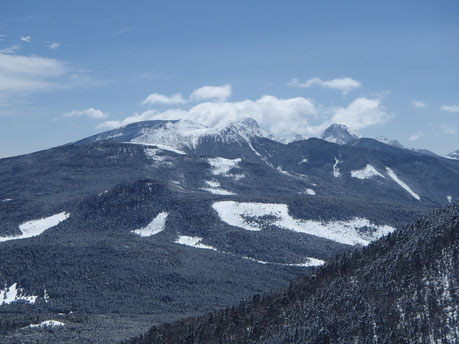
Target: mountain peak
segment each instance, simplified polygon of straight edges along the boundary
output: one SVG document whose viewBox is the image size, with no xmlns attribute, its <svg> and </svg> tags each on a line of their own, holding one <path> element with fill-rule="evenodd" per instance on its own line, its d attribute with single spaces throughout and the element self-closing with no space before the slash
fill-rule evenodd
<svg viewBox="0 0 459 344">
<path fill-rule="evenodd" d="M 360 138 L 360 136 L 352 131 L 346 126 L 342 124 L 334 123 L 322 132 L 321 138 L 329 142 L 339 144 L 345 144 L 353 140 Z"/>
<path fill-rule="evenodd" d="M 382 143 L 386 144 L 399 148 L 405 148 L 396 140 L 391 140 L 384 136 L 380 136 L 376 138 L 376 140 Z"/>
</svg>

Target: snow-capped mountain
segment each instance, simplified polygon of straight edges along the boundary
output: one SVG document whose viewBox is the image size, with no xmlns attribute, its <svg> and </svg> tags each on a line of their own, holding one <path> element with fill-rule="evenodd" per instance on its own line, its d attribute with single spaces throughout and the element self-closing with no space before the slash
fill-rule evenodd
<svg viewBox="0 0 459 344">
<path fill-rule="evenodd" d="M 360 136 L 350 130 L 346 125 L 340 124 L 335 123 L 331 125 L 326 129 L 325 129 L 321 136 L 321 138 L 329 142 L 339 144 L 346 144 L 353 140 L 360 138 Z"/>
<path fill-rule="evenodd" d="M 333 144 L 317 138 L 303 139 L 286 144 L 273 139 L 251 119 L 236 122 L 225 122 L 210 128 L 190 121 L 151 121 L 136 123 L 73 143 L 30 154 L 0 160 L 0 295 L 12 302 L 1 304 L 0 324 L 16 324 L 15 333 L 20 337 L 24 326 L 55 319 L 91 334 L 89 341 L 112 342 L 134 335 L 133 331 L 115 326 L 121 316 L 133 323 L 164 322 L 234 304 L 241 298 L 285 285 L 294 277 L 360 245 L 365 246 L 436 207 L 459 200 L 459 161 L 426 155 L 388 145 L 372 139 L 356 138 L 346 144 Z M 35 303 L 24 303 L 20 296 L 34 296 Z M 52 338 L 43 336 L 42 343 L 53 342 Z M 21 290 L 17 299 L 13 297 L 14 290 Z"/>
<path fill-rule="evenodd" d="M 201 143 L 210 141 L 224 143 L 250 144 L 250 141 L 255 137 L 271 137 L 264 129 L 260 128 L 257 122 L 249 117 L 240 121 L 227 121 L 221 122 L 212 127 L 205 126 L 199 123 L 189 120 L 167 121 L 152 121 L 135 123 L 82 140 L 78 143 L 84 143 L 112 139 L 118 141 L 147 145 L 154 145 L 163 149 L 167 149 L 184 153 L 197 149 Z"/>
</svg>

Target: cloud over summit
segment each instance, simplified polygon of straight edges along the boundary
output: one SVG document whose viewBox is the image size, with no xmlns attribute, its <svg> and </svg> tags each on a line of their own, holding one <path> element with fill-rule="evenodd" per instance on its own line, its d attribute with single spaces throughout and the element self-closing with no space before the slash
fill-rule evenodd
<svg viewBox="0 0 459 344">
<path fill-rule="evenodd" d="M 238 101 L 221 100 L 229 98 L 232 86 L 228 84 L 221 87 L 211 86 L 204 86 L 192 92 L 190 99 L 205 99 L 197 104 L 186 108 L 171 108 L 164 110 L 151 109 L 141 113 L 136 113 L 121 120 L 112 120 L 101 123 L 98 127 L 112 129 L 132 123 L 147 120 L 173 120 L 188 119 L 209 126 L 213 126 L 222 121 L 239 121 L 248 117 L 255 119 L 263 128 L 275 136 L 281 138 L 286 138 L 297 134 L 305 136 L 317 136 L 328 126 L 332 123 L 339 123 L 347 125 L 352 131 L 383 123 L 390 119 L 390 115 L 386 113 L 379 98 L 357 98 L 345 107 L 328 107 L 317 104 L 312 100 L 304 97 L 282 98 L 271 95 L 264 95 L 255 100 L 249 99 Z M 144 100 L 144 104 L 158 104 L 167 105 L 186 104 L 180 93 L 170 96 L 153 93 Z"/>
</svg>

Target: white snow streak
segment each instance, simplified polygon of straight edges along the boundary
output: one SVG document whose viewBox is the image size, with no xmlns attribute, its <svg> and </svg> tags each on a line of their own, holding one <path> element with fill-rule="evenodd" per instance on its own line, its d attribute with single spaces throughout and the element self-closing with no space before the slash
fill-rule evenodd
<svg viewBox="0 0 459 344">
<path fill-rule="evenodd" d="M 298 163 L 301 164 L 306 163 L 309 161 L 307 160 L 309 159 L 305 158 L 303 159 Z"/>
<path fill-rule="evenodd" d="M 0 305 L 6 304 L 10 304 L 14 302 L 21 301 L 28 302 L 26 303 L 34 304 L 38 296 L 31 296 L 25 295 L 22 288 L 17 288 L 17 283 L 13 283 L 9 288 L 6 285 L 5 288 L 0 290 Z"/>
<path fill-rule="evenodd" d="M 165 229 L 165 225 L 168 214 L 167 212 L 161 212 L 145 227 L 130 231 L 142 237 L 146 237 L 155 235 L 161 232 Z"/>
<path fill-rule="evenodd" d="M 450 196 L 447 196 L 447 199 L 449 203 L 452 203 L 452 196 L 448 195 Z"/>
<path fill-rule="evenodd" d="M 19 225 L 19 228 L 22 233 L 21 235 L 12 236 L 0 237 L 0 242 L 12 240 L 22 239 L 34 237 L 39 235 L 43 233 L 44 231 L 57 225 L 61 222 L 69 218 L 70 214 L 66 212 L 62 212 L 45 218 L 34 220 L 29 221 Z"/>
<path fill-rule="evenodd" d="M 303 267 L 308 267 L 321 266 L 325 264 L 325 261 L 319 259 L 308 257 L 307 257 L 305 262 L 301 263 L 284 263 L 272 262 L 264 261 L 249 257 L 245 256 L 241 258 L 248 260 L 262 264 L 267 265 L 267 264 L 272 265 L 288 266 Z"/>
<path fill-rule="evenodd" d="M 377 176 L 384 178 L 385 178 L 382 174 L 377 171 L 374 167 L 368 164 L 367 163 L 366 167 L 360 170 L 357 170 L 351 171 L 351 176 L 355 178 L 362 179 L 368 179 L 372 177 Z"/>
<path fill-rule="evenodd" d="M 264 261 L 249 257 L 245 256 L 240 257 L 240 258 L 256 262 L 261 264 L 265 264 L 286 266 L 309 267 L 325 265 L 325 261 L 316 258 L 306 257 L 305 261 L 301 263 L 281 263 Z M 206 249 L 233 256 L 235 255 L 228 252 L 224 252 L 217 250 L 214 246 L 206 245 L 201 243 L 203 238 L 199 237 L 185 236 L 179 236 L 175 241 L 175 243 L 186 246 L 196 248 Z"/>
<path fill-rule="evenodd" d="M 200 188 L 201 190 L 209 192 L 214 194 L 221 195 L 235 195 L 237 194 L 227 190 L 226 190 L 220 187 L 220 183 L 217 181 L 205 181 L 205 182 L 208 186 L 209 187 Z"/>
<path fill-rule="evenodd" d="M 412 195 L 415 199 L 420 200 L 420 196 L 413 191 L 407 184 L 398 178 L 398 177 L 393 170 L 388 167 L 386 167 L 386 170 L 390 177 L 398 184 L 404 189 Z"/>
<path fill-rule="evenodd" d="M 217 212 L 221 220 L 230 225 L 252 231 L 260 231 L 265 225 L 271 225 L 301 233 L 309 234 L 337 242 L 350 245 L 368 245 L 370 242 L 395 230 L 396 229 L 388 225 L 376 225 L 371 223 L 368 219 L 362 218 L 356 218 L 346 221 L 334 221 L 324 222 L 313 220 L 293 219 L 288 212 L 288 208 L 286 204 L 253 203 L 240 203 L 232 201 L 222 201 L 213 203 L 213 207 Z M 369 227 L 370 231 L 366 231 Z"/>
<path fill-rule="evenodd" d="M 337 178 L 341 176 L 340 169 L 339 171 L 338 164 L 342 161 L 338 160 L 335 156 L 335 164 L 333 166 L 333 174 L 335 178 Z"/>
<path fill-rule="evenodd" d="M 14 199 L 9 198 L 1 200 L 1 202 L 8 202 L 13 200 Z"/>
<path fill-rule="evenodd" d="M 182 245 L 183 245 L 196 248 L 207 249 L 215 251 L 217 251 L 217 249 L 211 246 L 203 244 L 200 242 L 204 239 L 199 237 L 183 236 L 179 236 L 175 241 L 175 243 Z"/>
<path fill-rule="evenodd" d="M 305 193 L 309 195 L 316 195 L 316 192 L 312 189 L 309 188 L 305 190 Z"/>
</svg>

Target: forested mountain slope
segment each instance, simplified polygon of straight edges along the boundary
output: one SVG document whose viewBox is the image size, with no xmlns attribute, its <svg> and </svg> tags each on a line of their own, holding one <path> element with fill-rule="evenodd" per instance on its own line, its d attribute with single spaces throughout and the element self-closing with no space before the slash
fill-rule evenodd
<svg viewBox="0 0 459 344">
<path fill-rule="evenodd" d="M 458 264 L 459 202 L 435 211 L 414 223 L 383 238 L 362 249 L 343 255 L 327 264 L 312 275 L 296 280 L 287 289 L 263 296 L 255 295 L 251 301 L 243 302 L 238 306 L 201 317 L 155 327 L 142 337 L 130 340 L 129 344 L 142 343 L 457 343 L 459 339 L 458 310 Z"/>
</svg>

